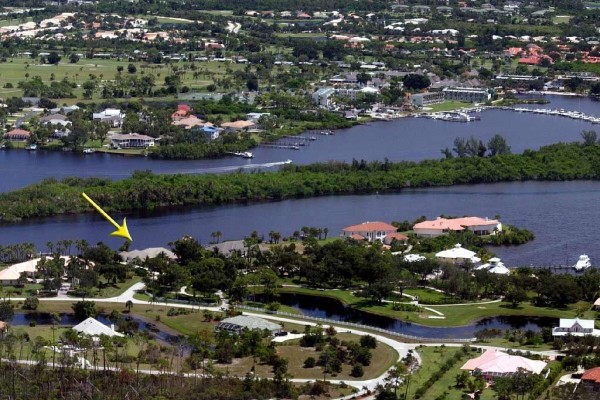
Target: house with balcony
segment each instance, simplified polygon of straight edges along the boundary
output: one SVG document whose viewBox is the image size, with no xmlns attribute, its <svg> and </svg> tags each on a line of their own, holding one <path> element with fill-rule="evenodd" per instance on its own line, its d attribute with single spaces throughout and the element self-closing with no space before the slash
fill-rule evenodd
<svg viewBox="0 0 600 400">
<path fill-rule="evenodd" d="M 124 149 L 125 148 L 143 148 L 154 147 L 155 143 L 155 138 L 145 135 L 134 133 L 131 134 L 115 134 L 110 137 L 111 147 Z"/>
<path fill-rule="evenodd" d="M 342 229 L 341 237 L 348 237 L 357 240 L 366 240 L 370 242 L 373 242 L 377 240 L 382 241 L 384 240 L 386 236 L 397 232 L 397 228 L 384 222 L 376 222 L 364 222 L 360 224 L 346 227 Z"/>
</svg>

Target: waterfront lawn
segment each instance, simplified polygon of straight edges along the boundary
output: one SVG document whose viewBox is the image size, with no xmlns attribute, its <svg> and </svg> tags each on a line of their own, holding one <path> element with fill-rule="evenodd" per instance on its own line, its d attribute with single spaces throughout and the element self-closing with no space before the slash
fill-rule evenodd
<svg viewBox="0 0 600 400">
<path fill-rule="evenodd" d="M 291 314 L 301 315 L 302 313 L 297 309 L 289 306 L 283 305 L 279 305 L 277 311 L 282 312 L 290 313 Z M 257 308 L 264 309 L 264 311 L 268 313 L 268 312 L 267 308 L 266 310 L 267 304 L 253 301 L 245 301 L 244 305 Z"/>
<path fill-rule="evenodd" d="M 456 101 L 444 101 L 444 102 L 436 104 L 429 105 L 423 108 L 423 111 L 428 112 L 436 112 L 449 111 L 473 107 L 473 103 Z"/>
<path fill-rule="evenodd" d="M 426 325 L 437 326 L 455 326 L 466 325 L 474 321 L 482 318 L 500 316 L 525 316 L 540 317 L 563 318 L 573 318 L 577 315 L 574 309 L 574 304 L 564 309 L 560 309 L 548 307 L 539 307 L 526 303 L 521 303 L 517 308 L 512 308 L 509 304 L 502 302 L 497 303 L 479 304 L 475 303 L 467 305 L 439 307 L 431 306 L 432 309 L 436 309 L 444 314 L 447 318 L 440 320 L 430 319 L 420 322 Z M 592 310 L 587 310 L 582 317 L 594 319 L 596 314 Z"/>
<path fill-rule="evenodd" d="M 392 303 L 384 303 L 380 305 L 375 301 L 368 298 L 358 297 L 349 291 L 341 290 L 318 290 L 299 287 L 282 287 L 279 292 L 295 293 L 334 298 L 356 309 L 369 312 L 380 315 L 398 319 L 420 323 L 428 320 L 428 316 L 434 314 L 422 308 L 417 312 L 409 311 L 394 311 L 392 308 Z"/>
</svg>

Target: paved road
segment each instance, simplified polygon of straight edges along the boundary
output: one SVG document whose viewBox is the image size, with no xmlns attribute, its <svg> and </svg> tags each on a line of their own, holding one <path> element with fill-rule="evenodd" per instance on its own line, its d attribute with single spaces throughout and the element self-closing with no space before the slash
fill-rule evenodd
<svg viewBox="0 0 600 400">
<path fill-rule="evenodd" d="M 139 282 L 126 289 L 121 295 L 109 298 L 92 299 L 97 302 L 125 303 L 130 300 L 133 304 L 156 305 L 160 305 L 181 308 L 189 308 L 216 311 L 221 311 L 229 306 L 226 300 L 220 295 L 223 301 L 223 306 L 211 307 L 165 302 L 152 302 L 135 299 L 133 294 L 145 288 L 144 282 Z M 407 355 L 410 350 L 414 350 L 418 345 L 431 346 L 448 346 L 459 347 L 463 344 L 453 343 L 404 343 L 397 340 L 370 332 L 363 331 L 346 326 L 333 324 L 332 326 L 339 332 L 347 332 L 359 335 L 370 335 L 375 337 L 378 341 L 387 345 L 394 349 L 398 355 L 397 361 L 399 361 Z M 365 380 L 345 380 L 344 382 L 349 385 L 358 388 L 360 394 L 365 394 L 365 389 L 372 392 L 379 384 L 383 384 L 388 374 L 388 370 L 376 378 Z M 267 315 L 243 311 L 245 315 L 249 315 L 280 322 L 297 323 L 314 326 L 318 323 L 304 320 L 298 320 L 291 317 L 281 317 L 274 315 Z M 74 301 L 74 298 L 62 297 L 54 298 L 41 298 L 40 301 Z M 549 351 L 531 351 L 529 352 L 550 356 L 554 356 L 561 353 L 551 350 Z M 301 383 L 313 381 L 315 379 L 292 379 L 293 382 Z M 473 346 L 481 349 L 496 348 L 500 350 L 505 350 L 504 348 L 489 346 Z M 419 364 L 421 363 L 420 357 L 416 351 L 413 351 L 413 356 L 415 356 Z M 330 380 L 330 382 L 340 384 L 342 380 Z M 155 371 L 144 371 L 144 373 L 150 373 L 155 374 L 159 372 Z M 14 302 L 25 298 L 13 298 Z M 194 374 L 185 374 L 187 375 L 194 376 Z"/>
</svg>

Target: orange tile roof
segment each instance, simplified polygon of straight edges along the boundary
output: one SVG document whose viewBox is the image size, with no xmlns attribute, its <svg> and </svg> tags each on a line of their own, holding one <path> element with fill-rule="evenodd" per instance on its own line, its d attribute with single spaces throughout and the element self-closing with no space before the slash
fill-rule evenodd
<svg viewBox="0 0 600 400">
<path fill-rule="evenodd" d="M 583 374 L 581 379 L 585 381 L 592 381 L 596 383 L 600 383 L 600 367 L 596 367 L 589 370 L 586 370 Z"/>
<path fill-rule="evenodd" d="M 360 232 L 383 231 L 389 231 L 396 232 L 397 228 L 389 224 L 382 222 L 377 221 L 375 222 L 365 222 L 361 224 L 346 227 L 341 230 L 348 232 Z"/>
<path fill-rule="evenodd" d="M 4 135 L 5 137 L 8 136 L 8 137 L 13 136 L 30 136 L 31 134 L 29 131 L 17 128 L 8 132 Z"/>
<path fill-rule="evenodd" d="M 362 241 L 360 240 L 365 240 L 367 239 L 363 236 L 358 234 L 352 234 L 350 237 L 355 240 Z"/>
<path fill-rule="evenodd" d="M 492 220 L 479 217 L 464 217 L 462 218 L 456 218 L 452 219 L 440 218 L 433 220 L 425 221 L 415 224 L 413 228 L 420 229 L 448 230 L 455 231 L 464 230 L 464 227 L 483 225 L 495 225 L 500 222 L 497 220 Z"/>
<path fill-rule="evenodd" d="M 386 234 L 386 239 L 389 239 L 390 241 L 394 239 L 401 241 L 405 241 L 409 239 L 410 238 L 406 235 L 398 232 L 394 232 L 387 235 Z"/>
</svg>

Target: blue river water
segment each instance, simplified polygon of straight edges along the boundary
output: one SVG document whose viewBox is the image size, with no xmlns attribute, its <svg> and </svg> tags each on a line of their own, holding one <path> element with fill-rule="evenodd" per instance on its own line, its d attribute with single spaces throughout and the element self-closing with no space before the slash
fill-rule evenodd
<svg viewBox="0 0 600 400">
<path fill-rule="evenodd" d="M 211 238 L 211 232 L 222 231 L 224 240 L 241 239 L 255 229 L 265 236 L 272 230 L 288 235 L 304 226 L 328 227 L 331 235 L 338 235 L 341 227 L 369 220 L 395 221 L 413 220 L 422 215 L 433 218 L 441 214 L 456 215 L 500 216 L 503 222 L 532 230 L 537 238 L 524 246 L 492 249 L 510 266 L 531 265 L 541 266 L 574 264 L 579 254 L 589 254 L 593 263 L 600 259 L 600 249 L 597 245 L 597 228 L 600 224 L 600 215 L 596 210 L 600 197 L 600 182 L 526 182 L 411 190 L 390 194 L 312 198 L 260 203 L 174 209 L 146 215 L 142 213 L 128 215 L 128 224 L 134 240 L 132 248 L 162 246 L 185 235 L 193 235 L 206 244 Z M 596 129 L 596 125 L 567 118 L 497 110 L 483 111 L 481 121 L 470 123 L 455 123 L 416 118 L 406 118 L 391 122 L 374 123 L 336 132 L 334 136 L 318 136 L 318 140 L 300 151 L 259 148 L 255 150 L 255 160 L 245 160 L 237 158 L 190 161 L 166 161 L 96 154 L 86 156 L 57 152 L 0 151 L 0 191 L 8 191 L 47 177 L 82 176 L 103 176 L 115 179 L 125 178 L 134 170 L 150 169 L 158 173 L 190 173 L 225 172 L 245 166 L 252 169 L 267 165 L 276 169 L 276 163 L 289 159 L 298 164 L 334 160 L 368 159 L 415 160 L 441 157 L 440 148 L 451 147 L 455 137 L 475 136 L 486 140 L 498 132 L 506 137 L 514 152 L 560 141 L 579 141 L 582 129 Z M 63 239 L 85 239 L 92 244 L 101 241 L 117 247 L 123 242 L 108 236 L 112 227 L 97 214 L 79 216 L 65 216 L 0 226 L 0 244 L 34 242 L 43 251 L 47 242 Z M 535 107 L 575 110 L 600 116 L 599 104 L 586 98 L 550 96 L 552 103 Z"/>
</svg>

